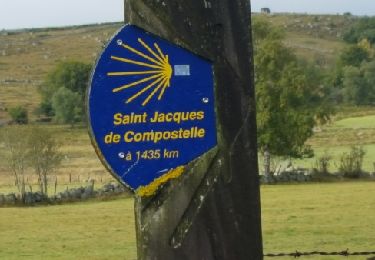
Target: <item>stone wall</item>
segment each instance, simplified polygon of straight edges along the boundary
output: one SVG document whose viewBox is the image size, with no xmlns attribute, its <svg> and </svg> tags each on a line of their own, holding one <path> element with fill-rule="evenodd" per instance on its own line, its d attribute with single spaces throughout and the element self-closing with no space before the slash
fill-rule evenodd
<svg viewBox="0 0 375 260">
<path fill-rule="evenodd" d="M 299 183 L 314 182 L 335 181 L 339 181 L 345 179 L 343 175 L 339 173 L 329 174 L 323 174 L 316 171 L 305 169 L 295 169 L 293 170 L 280 172 L 279 174 L 268 177 L 262 174 L 260 176 L 260 182 L 263 184 L 291 183 Z M 375 180 L 375 172 L 369 173 L 363 172 L 359 179 Z"/>
<path fill-rule="evenodd" d="M 70 202 L 83 201 L 94 198 L 103 198 L 110 197 L 122 194 L 130 194 L 129 190 L 120 184 L 109 183 L 98 189 L 94 189 L 94 185 L 91 184 L 83 187 L 68 189 L 53 196 L 47 197 L 40 192 L 26 192 L 23 201 L 20 195 L 15 193 L 3 194 L 0 193 L 0 207 L 9 206 L 20 206 L 24 205 L 28 206 L 42 204 L 54 204 L 65 203 Z"/>
<path fill-rule="evenodd" d="M 260 180 L 262 184 L 286 183 L 291 182 L 297 182 L 301 183 L 313 181 L 313 176 L 311 172 L 304 170 L 297 170 L 295 171 L 289 171 L 281 172 L 281 173 L 277 175 L 273 175 L 267 178 L 265 175 L 260 175 Z"/>
</svg>

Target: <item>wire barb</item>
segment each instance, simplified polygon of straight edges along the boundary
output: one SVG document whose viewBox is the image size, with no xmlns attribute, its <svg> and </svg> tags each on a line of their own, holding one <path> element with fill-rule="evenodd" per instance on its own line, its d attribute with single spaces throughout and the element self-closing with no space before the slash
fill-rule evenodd
<svg viewBox="0 0 375 260">
<path fill-rule="evenodd" d="M 365 252 L 366 251 L 358 252 L 349 252 L 349 249 L 346 249 L 346 250 L 334 252 L 315 251 L 309 252 L 299 252 L 297 249 L 295 252 L 291 253 L 274 253 L 264 254 L 264 257 L 281 257 L 290 256 L 296 258 L 298 258 L 304 256 L 320 255 L 329 256 L 343 256 L 347 257 L 352 256 L 364 256 L 375 255 L 375 251 L 371 251 Z"/>
</svg>

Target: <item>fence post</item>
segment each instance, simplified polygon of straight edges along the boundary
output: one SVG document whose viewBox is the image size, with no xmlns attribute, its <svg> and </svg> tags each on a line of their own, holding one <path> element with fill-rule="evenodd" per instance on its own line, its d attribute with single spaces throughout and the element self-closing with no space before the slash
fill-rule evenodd
<svg viewBox="0 0 375 260">
<path fill-rule="evenodd" d="M 125 0 L 125 22 L 139 26 L 212 61 L 214 65 L 215 82 L 218 147 L 196 161 L 180 179 L 171 182 L 152 198 L 136 198 L 135 207 L 138 250 L 138 260 L 195 260 L 199 259 L 212 260 L 252 260 L 263 259 L 261 229 L 259 183 L 256 138 L 255 104 L 251 30 L 250 7 L 248 0 L 205 0 L 201 1 L 191 0 L 178 1 L 174 0 L 157 1 L 153 0 Z"/>
</svg>

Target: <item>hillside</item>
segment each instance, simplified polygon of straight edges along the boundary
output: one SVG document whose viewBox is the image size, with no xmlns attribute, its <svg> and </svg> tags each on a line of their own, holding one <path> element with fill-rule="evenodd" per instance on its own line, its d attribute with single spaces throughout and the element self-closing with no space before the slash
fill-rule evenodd
<svg viewBox="0 0 375 260">
<path fill-rule="evenodd" d="M 31 113 L 40 102 L 40 98 L 37 92 L 37 86 L 41 84 L 47 73 L 58 63 L 62 61 L 75 60 L 86 62 L 94 62 L 102 47 L 122 24 L 119 23 L 115 24 L 110 24 L 83 26 L 64 28 L 28 30 L 13 32 L 1 32 L 0 38 L 0 120 L 7 118 L 6 108 L 13 107 L 17 105 L 26 106 Z"/>
<path fill-rule="evenodd" d="M 106 24 L 79 26 L 63 28 L 32 29 L 12 32 L 2 31 L 0 37 L 0 122 L 9 119 L 6 110 L 7 108 L 21 105 L 28 108 L 31 118 L 35 118 L 31 112 L 35 110 L 40 100 L 36 87 L 41 84 L 46 75 L 59 61 L 74 60 L 93 63 L 102 48 L 108 40 L 121 25 L 120 23 Z M 287 14 L 275 14 L 266 16 L 272 23 L 281 27 L 287 32 L 286 44 L 295 50 L 298 55 L 324 66 L 328 66 L 334 64 L 337 54 L 346 45 L 341 40 L 342 34 L 355 18 L 348 16 L 318 16 Z"/>
<path fill-rule="evenodd" d="M 286 33 L 286 37 L 285 44 L 295 50 L 298 55 L 321 66 L 328 67 L 335 64 L 337 57 L 340 52 L 347 44 L 342 41 L 342 37 L 344 33 L 358 17 L 353 16 L 333 15 L 315 15 L 293 14 L 272 14 L 268 15 L 258 14 L 253 14 L 256 16 L 264 16 L 275 26 L 282 28 Z"/>
</svg>

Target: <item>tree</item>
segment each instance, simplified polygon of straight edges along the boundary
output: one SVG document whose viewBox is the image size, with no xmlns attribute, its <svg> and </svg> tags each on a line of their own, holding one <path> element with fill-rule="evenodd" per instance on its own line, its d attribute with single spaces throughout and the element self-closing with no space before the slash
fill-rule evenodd
<svg viewBox="0 0 375 260">
<path fill-rule="evenodd" d="M 22 199 L 24 199 L 26 192 L 25 188 L 26 184 L 25 175 L 27 170 L 31 167 L 35 172 L 38 177 L 38 182 L 40 187 L 40 191 L 47 196 L 48 188 L 48 174 L 52 173 L 61 163 L 62 155 L 60 151 L 59 152 L 60 144 L 55 139 L 51 132 L 41 127 L 17 126 L 3 128 L 0 137 L 0 141 L 5 145 L 5 150 L 6 162 L 14 177 L 15 182 Z"/>
<path fill-rule="evenodd" d="M 371 61 L 373 62 L 363 63 L 359 68 L 351 66 L 344 67 L 343 72 L 343 94 L 345 102 L 354 105 L 373 105 L 375 102 L 375 61 Z"/>
<path fill-rule="evenodd" d="M 13 122 L 17 124 L 27 124 L 28 122 L 28 114 L 27 109 L 21 106 L 16 106 L 18 107 L 10 108 L 9 111 L 10 112 L 8 112 L 11 117 Z"/>
<path fill-rule="evenodd" d="M 365 86 L 366 88 L 365 90 L 364 101 L 366 105 L 375 105 L 375 61 L 370 61 L 372 62 L 364 63 L 361 67 L 362 71 L 365 82 Z"/>
<path fill-rule="evenodd" d="M 28 132 L 26 127 L 16 126 L 11 127 L 3 129 L 1 134 L 0 139 L 4 144 L 6 153 L 5 154 L 5 160 L 9 168 L 12 173 L 18 190 L 21 196 L 22 200 L 24 200 L 26 192 L 25 187 L 25 173 L 27 166 L 27 160 L 28 152 L 24 145 L 27 143 L 28 136 Z"/>
<path fill-rule="evenodd" d="M 343 93 L 344 101 L 347 103 L 354 105 L 359 105 L 363 104 L 364 99 L 366 95 L 366 83 L 362 75 L 361 70 L 362 69 L 352 66 L 348 66 L 343 68 Z"/>
<path fill-rule="evenodd" d="M 76 113 L 80 113 L 79 117 L 82 121 L 84 119 L 83 112 L 84 112 L 85 94 L 91 69 L 91 65 L 84 63 L 71 61 L 73 62 L 65 62 L 58 64 L 56 68 L 48 74 L 43 84 L 38 88 L 42 96 L 42 101 L 40 107 L 41 112 L 48 116 L 54 116 L 56 112 L 52 104 L 53 97 L 57 93 L 60 88 L 64 88 L 78 95 L 79 99 L 76 106 L 81 108 L 76 110 Z"/>
<path fill-rule="evenodd" d="M 28 164 L 33 168 L 35 173 L 38 177 L 38 182 L 41 192 L 46 196 L 48 196 L 48 175 L 52 173 L 60 164 L 62 160 L 62 155 L 60 151 L 59 152 L 60 144 L 55 139 L 51 132 L 44 128 L 38 127 L 31 128 L 27 144 L 27 154 Z"/>
<path fill-rule="evenodd" d="M 81 98 L 78 93 L 72 91 L 66 88 L 62 87 L 63 88 L 59 88 L 52 98 L 52 107 L 55 112 L 55 121 L 61 123 L 67 123 L 73 125 L 78 122 L 82 120 L 82 107 Z"/>
<path fill-rule="evenodd" d="M 313 67 L 300 62 L 290 49 L 284 46 L 280 37 L 275 37 L 273 33 L 269 37 L 265 34 L 258 36 L 258 31 L 265 31 L 256 29 L 253 31 L 255 40 L 258 37 L 263 40 L 260 41 L 256 40 L 255 53 L 255 78 L 257 102 L 258 146 L 262 149 L 268 149 L 271 154 L 282 156 L 291 156 L 295 157 L 303 155 L 306 150 L 305 142 L 312 134 L 313 126 L 317 123 L 317 119 L 327 119 L 331 111 L 327 102 L 326 103 L 327 90 L 320 80 L 322 77 L 317 69 Z M 259 23 L 254 23 L 254 26 Z"/>
<path fill-rule="evenodd" d="M 360 46 L 356 45 L 353 45 L 348 48 L 344 50 L 340 57 L 341 65 L 344 66 L 352 66 L 359 67 L 362 63 L 370 60 L 370 53 L 364 48 Z"/>
</svg>

